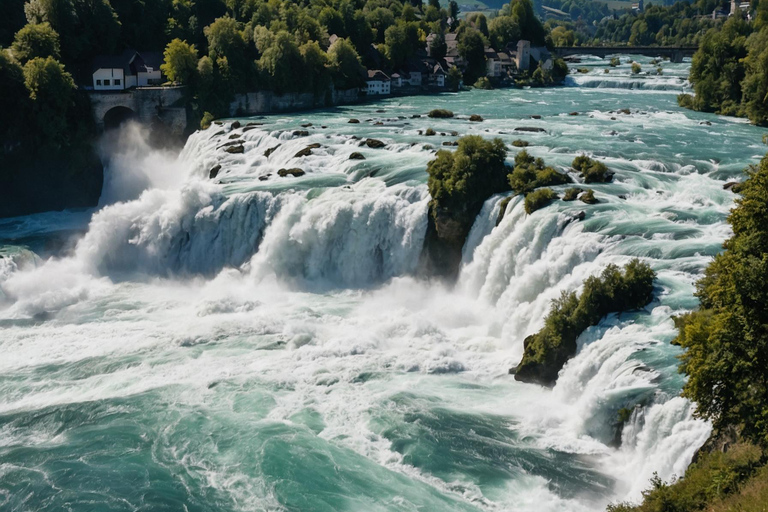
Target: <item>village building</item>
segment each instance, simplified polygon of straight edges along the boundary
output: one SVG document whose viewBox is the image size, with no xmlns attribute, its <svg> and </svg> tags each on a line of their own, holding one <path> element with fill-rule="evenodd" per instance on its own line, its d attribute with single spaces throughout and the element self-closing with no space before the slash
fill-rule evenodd
<svg viewBox="0 0 768 512">
<path fill-rule="evenodd" d="M 123 54 L 114 56 L 99 56 L 94 59 L 92 74 L 93 82 L 93 89 L 97 91 L 116 91 L 128 89 L 135 87 L 146 87 L 160 85 L 164 80 L 160 69 L 163 59 L 162 54 L 157 52 L 138 52 L 134 50 L 126 50 Z"/>
<path fill-rule="evenodd" d="M 366 93 L 369 95 L 389 95 L 391 92 L 391 79 L 382 70 L 367 70 L 368 77 L 366 83 Z"/>
</svg>

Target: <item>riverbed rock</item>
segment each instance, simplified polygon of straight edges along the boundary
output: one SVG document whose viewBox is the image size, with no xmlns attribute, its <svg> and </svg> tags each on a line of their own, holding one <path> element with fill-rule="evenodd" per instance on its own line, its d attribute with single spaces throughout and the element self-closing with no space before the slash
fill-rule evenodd
<svg viewBox="0 0 768 512">
<path fill-rule="evenodd" d="M 577 112 L 571 112 L 567 115 L 572 116 L 577 116 L 580 114 Z"/>
<path fill-rule="evenodd" d="M 267 149 L 267 150 L 264 151 L 264 156 L 267 158 L 269 158 L 271 154 L 279 148 L 281 147 L 281 144 L 279 144 L 275 146 Z"/>
<path fill-rule="evenodd" d="M 630 115 L 631 113 L 630 109 L 626 108 L 622 108 L 624 109 L 620 109 L 616 112 L 618 113 L 626 115 Z"/>
<path fill-rule="evenodd" d="M 350 124 L 358 124 L 360 123 L 359 119 L 351 118 L 353 119 L 349 119 L 348 122 Z"/>
<path fill-rule="evenodd" d="M 474 122 L 480 122 L 484 121 L 483 117 L 479 115 L 475 114 L 473 114 L 469 117 L 469 121 Z"/>
<path fill-rule="evenodd" d="M 218 174 L 222 167 L 221 165 L 217 165 L 210 169 L 209 174 L 209 179 L 213 179 L 217 177 Z"/>
<path fill-rule="evenodd" d="M 362 153 L 358 152 L 353 152 L 349 157 L 350 160 L 365 160 L 365 156 Z"/>
<path fill-rule="evenodd" d="M 309 131 L 305 130 L 296 130 L 292 132 L 292 135 L 295 137 L 304 137 L 309 135 Z"/>
<path fill-rule="evenodd" d="M 231 124 L 231 128 L 234 129 L 236 129 L 241 127 L 241 123 L 239 121 L 235 121 Z"/>
<path fill-rule="evenodd" d="M 519 132 L 541 133 L 548 133 L 545 129 L 537 127 L 518 127 L 513 130 Z"/>
<path fill-rule="evenodd" d="M 321 144 L 317 143 L 312 143 L 306 147 L 295 154 L 294 157 L 297 158 L 308 156 L 312 154 L 312 149 L 316 149 L 321 147 Z"/>
<path fill-rule="evenodd" d="M 260 176 L 258 178 L 259 181 L 267 181 L 268 179 L 271 175 L 271 173 L 268 173 L 268 174 Z"/>
<path fill-rule="evenodd" d="M 305 171 L 299 168 L 293 168 L 287 169 L 283 168 L 277 172 L 280 177 L 285 177 L 289 176 L 299 177 L 304 175 Z"/>
<path fill-rule="evenodd" d="M 237 133 L 233 133 L 227 138 L 230 139 L 236 139 L 240 138 L 241 134 Z"/>
<path fill-rule="evenodd" d="M 244 146 L 241 144 L 242 145 L 230 146 L 226 148 L 225 149 L 226 152 L 232 154 L 240 154 L 244 153 Z"/>
<path fill-rule="evenodd" d="M 314 125 L 311 123 L 306 123 L 299 125 L 303 128 L 306 128 L 311 127 Z"/>
<path fill-rule="evenodd" d="M 537 115 L 535 114 L 530 116 L 531 119 L 537 119 L 537 120 L 542 118 L 542 116 L 541 115 Z"/>
<path fill-rule="evenodd" d="M 383 148 L 387 145 L 385 143 L 377 139 L 368 138 L 367 140 L 366 138 L 365 144 L 370 148 Z"/>
</svg>

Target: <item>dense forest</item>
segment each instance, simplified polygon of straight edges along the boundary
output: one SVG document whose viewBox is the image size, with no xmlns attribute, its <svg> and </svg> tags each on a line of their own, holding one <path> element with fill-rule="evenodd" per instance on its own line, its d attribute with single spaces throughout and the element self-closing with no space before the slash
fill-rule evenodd
<svg viewBox="0 0 768 512">
<path fill-rule="evenodd" d="M 755 124 L 764 125 L 768 124 L 768 1 L 763 1 L 757 4 L 754 19 L 750 22 L 742 15 L 731 16 L 719 30 L 709 30 L 702 39 L 699 50 L 694 56 L 690 73 L 690 80 L 694 86 L 695 96 L 681 95 L 678 102 L 683 106 L 701 111 L 746 117 Z"/>
<path fill-rule="evenodd" d="M 697 285 L 697 295 L 701 302 L 700 309 L 677 319 L 678 335 L 674 342 L 686 350 L 681 356 L 680 371 L 689 375 L 682 394 L 696 403 L 698 415 L 713 422 L 714 432 L 682 479 L 672 483 L 653 478 L 650 489 L 644 493 L 644 502 L 636 508 L 626 503 L 609 507 L 609 512 L 724 511 L 763 512 L 768 499 L 768 348 L 768 289 L 765 285 L 768 274 L 768 155 L 757 168 L 747 170 L 749 177 L 738 189 L 741 195 L 728 220 L 734 234 L 724 245 L 725 251 L 714 259 Z"/>
</svg>

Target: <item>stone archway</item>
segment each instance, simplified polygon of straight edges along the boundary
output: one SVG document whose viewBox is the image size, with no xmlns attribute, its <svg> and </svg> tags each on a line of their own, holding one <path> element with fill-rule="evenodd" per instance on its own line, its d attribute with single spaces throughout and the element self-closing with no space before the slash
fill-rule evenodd
<svg viewBox="0 0 768 512">
<path fill-rule="evenodd" d="M 109 130 L 117 128 L 126 122 L 137 118 L 136 112 L 130 108 L 123 106 L 115 106 L 107 111 L 104 115 L 103 120 L 103 125 L 105 130 Z"/>
</svg>

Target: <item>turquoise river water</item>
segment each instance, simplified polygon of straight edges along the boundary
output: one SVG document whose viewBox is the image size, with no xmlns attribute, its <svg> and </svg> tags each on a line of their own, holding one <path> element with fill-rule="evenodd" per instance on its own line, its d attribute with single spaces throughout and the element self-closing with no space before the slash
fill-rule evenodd
<svg viewBox="0 0 768 512">
<path fill-rule="evenodd" d="M 606 61 L 586 58 L 589 73 L 571 75 L 565 88 L 481 91 L 391 99 L 322 111 L 245 119 L 234 129 L 230 120 L 193 135 L 179 156 L 150 149 L 141 128 L 129 126 L 103 148 L 110 163 L 101 206 L 93 211 L 50 213 L 0 221 L 0 511 L 600 511 L 610 502 L 638 499 L 655 471 L 664 479 L 682 474 L 711 429 L 679 395 L 684 377 L 677 373 L 672 316 L 695 307 L 694 282 L 730 233 L 725 219 L 736 197 L 723 184 L 744 179 L 743 169 L 763 156 L 762 131 L 741 120 L 681 110 L 675 96 L 687 88 L 688 64 L 663 63 L 664 75 L 630 75 L 628 63 L 605 74 Z M 564 170 L 582 151 L 604 162 L 617 173 L 613 183 L 592 186 L 600 204 L 560 201 L 527 216 L 520 198 L 513 199 L 501 224 L 495 225 L 501 196 L 488 199 L 466 244 L 458 284 L 450 288 L 419 275 L 419 259 L 427 226 L 426 165 L 437 147 L 466 134 L 528 140 L 531 153 Z M 611 316 L 579 337 L 579 353 L 565 366 L 553 390 L 517 382 L 506 372 L 521 359 L 523 339 L 541 327 L 551 300 L 612 263 L 620 264 L 641 257 L 658 271 L 654 301 L 641 312 Z M 455 119 L 429 119 L 423 114 L 438 106 L 456 112 Z M 361 148 L 357 136 L 385 141 L 384 149 Z M 244 154 L 228 154 L 222 144 L 243 139 Z M 617 428 L 620 408 L 634 410 L 623 430 Z M 278 177 L 277 169 L 299 167 L 306 175 Z M 312 142 L 321 145 L 304 158 L 294 155 Z M 469 123 L 469 114 L 481 114 L 484 122 Z M 348 159 L 357 150 L 366 160 Z M 437 136 L 420 135 L 431 126 Z M 221 164 L 215 180 L 208 172 Z"/>
</svg>

